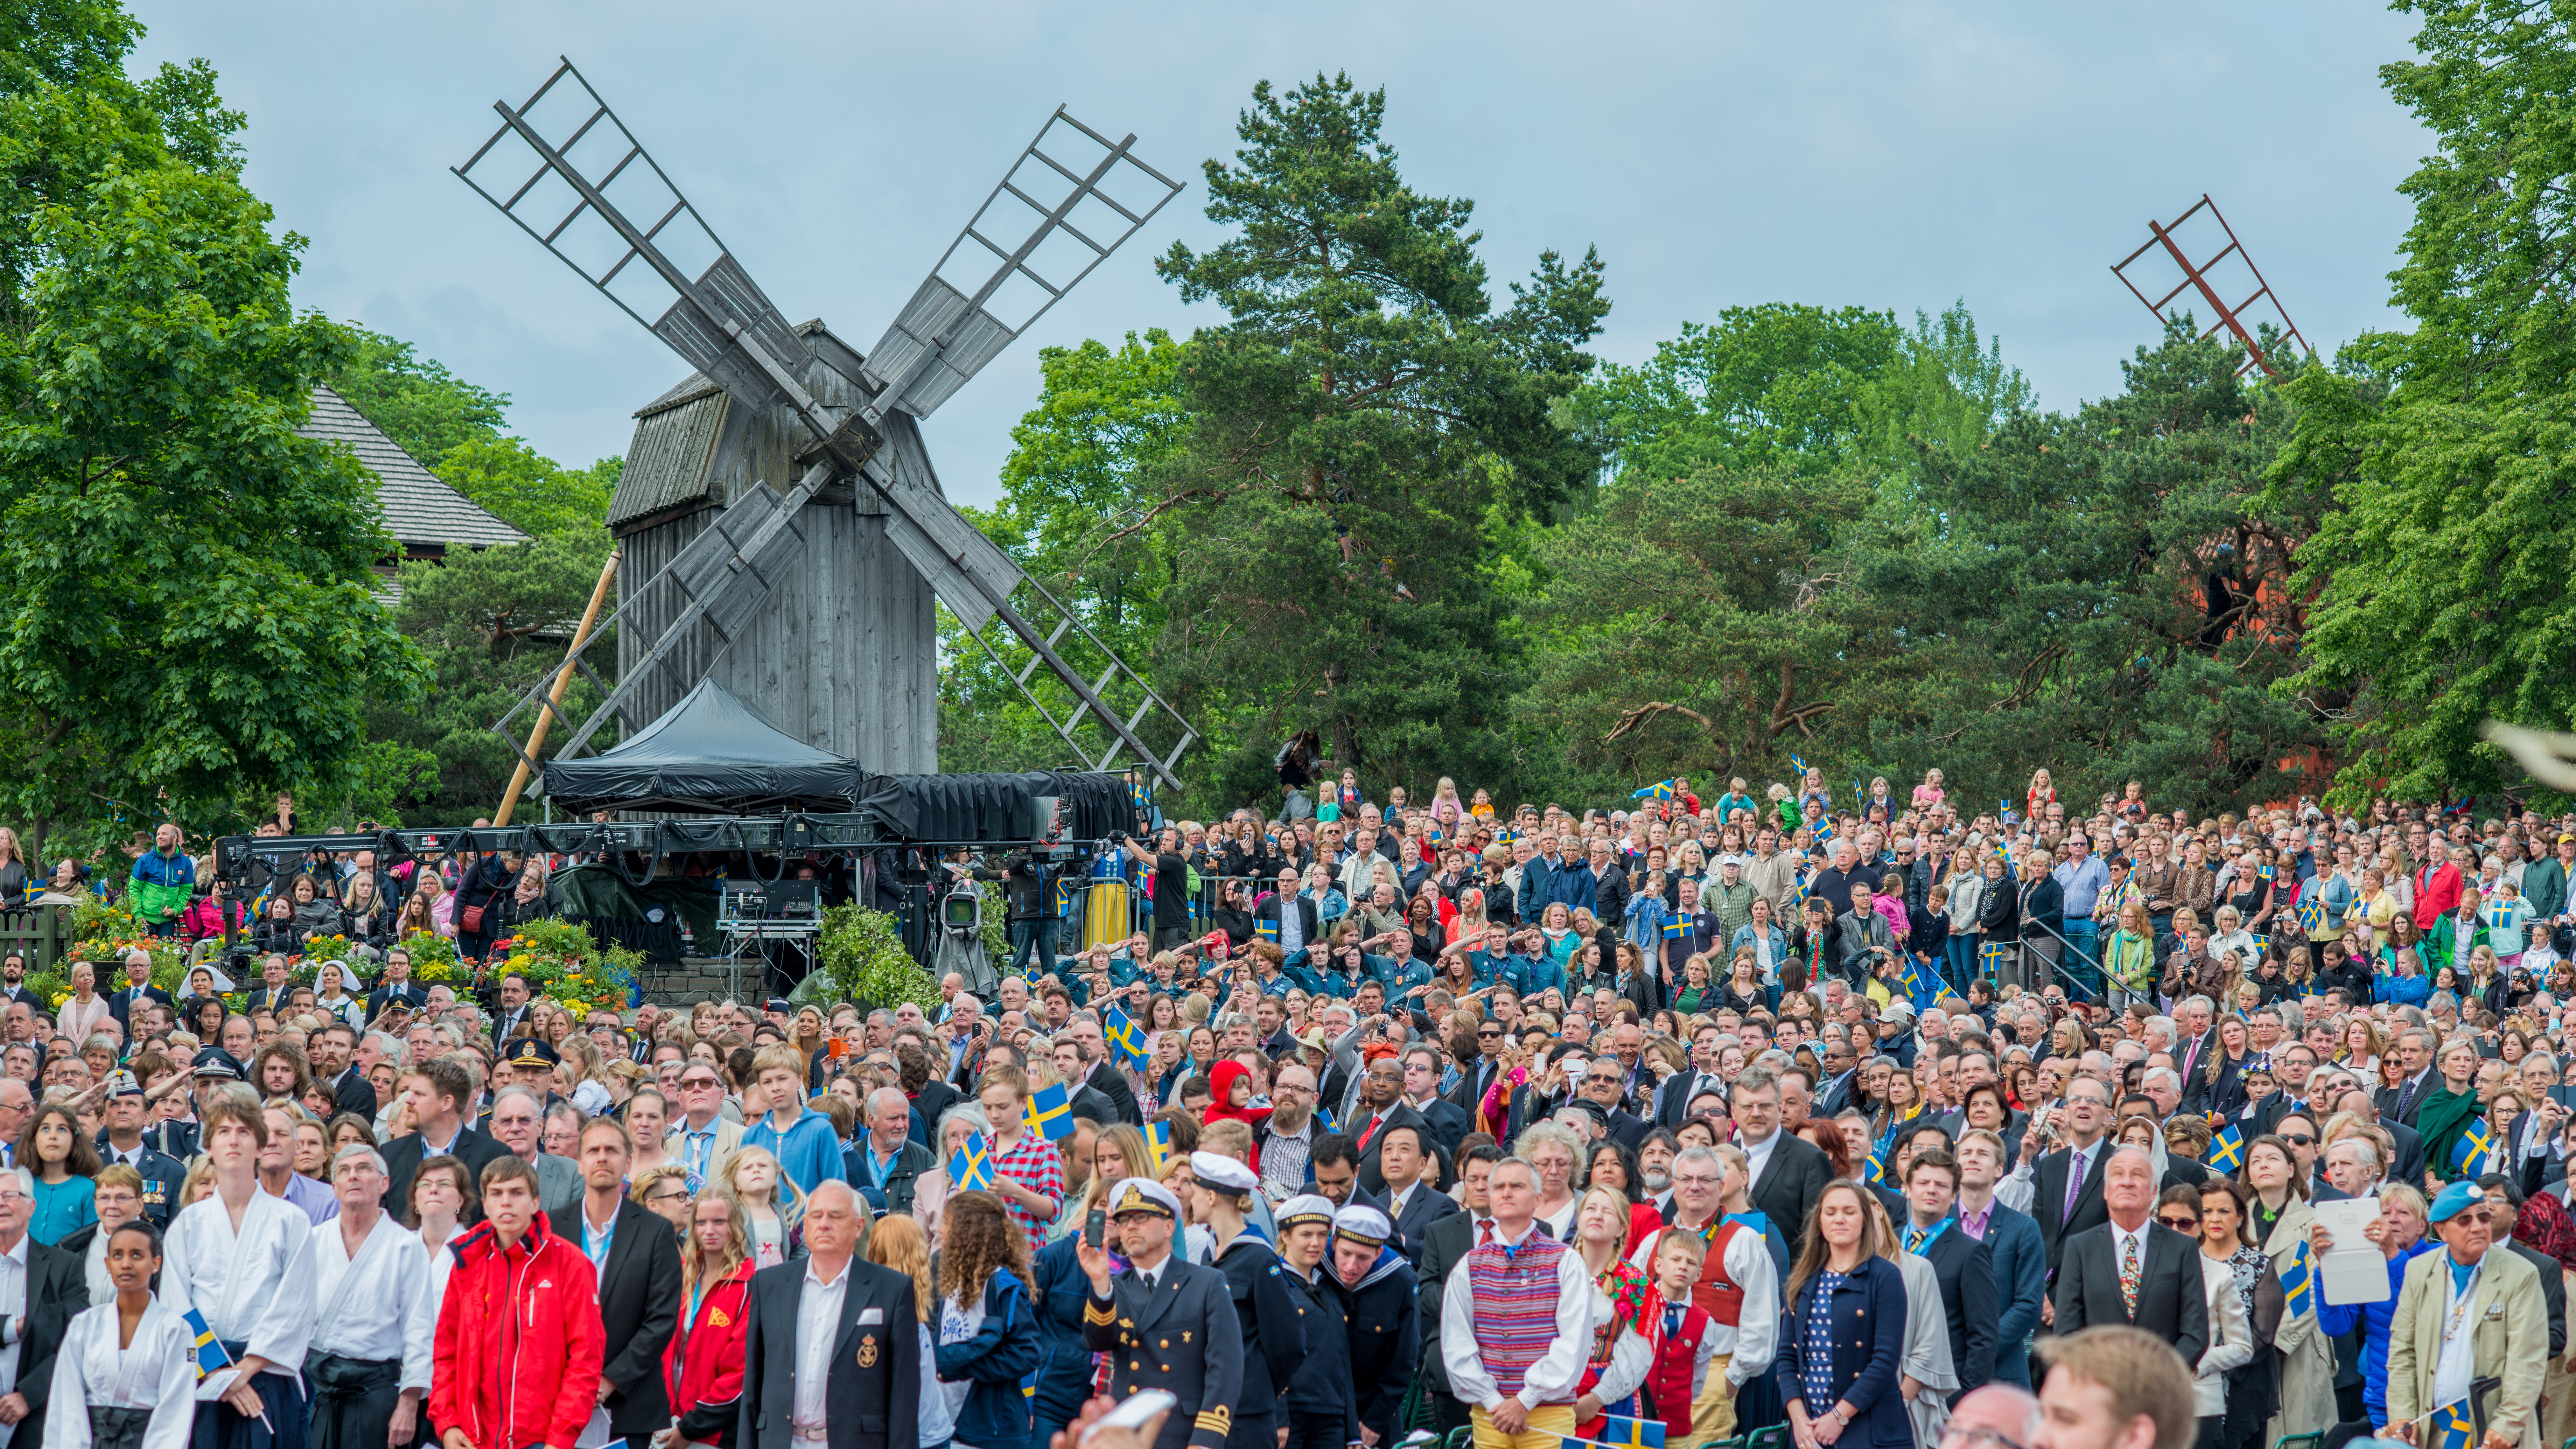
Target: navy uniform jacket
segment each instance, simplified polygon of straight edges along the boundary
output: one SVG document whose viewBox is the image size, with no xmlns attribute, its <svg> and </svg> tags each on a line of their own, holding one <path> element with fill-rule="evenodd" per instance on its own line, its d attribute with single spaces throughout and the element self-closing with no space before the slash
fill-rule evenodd
<svg viewBox="0 0 2576 1449">
<path fill-rule="evenodd" d="M 1289 1282 L 1293 1274 L 1280 1260 L 1273 1246 L 1256 1233 L 1246 1232 L 1229 1244 L 1213 1266 L 1224 1274 L 1244 1346 L 1240 1384 L 1230 1434 L 1259 1434 L 1258 1449 L 1276 1449 L 1272 1442 L 1273 1416 L 1307 1350 L 1299 1295 Z"/>
<path fill-rule="evenodd" d="M 1349 1327 L 1338 1282 L 1329 1263 L 1319 1265 L 1316 1281 L 1309 1282 L 1293 1269 L 1281 1273 L 1300 1309 L 1306 1353 L 1286 1381 L 1281 1404 L 1284 1411 L 1338 1422 L 1338 1442 L 1347 1445 L 1361 1443 L 1355 1399 Z"/>
<path fill-rule="evenodd" d="M 1345 1288 L 1328 1267 L 1320 1275 L 1322 1284 L 1339 1304 L 1347 1337 L 1354 1411 L 1360 1423 L 1376 1431 L 1378 1444 L 1391 1445 L 1399 1436 L 1399 1418 L 1418 1360 L 1422 1357 L 1416 1276 L 1402 1253 L 1384 1248 L 1356 1288 Z"/>
<path fill-rule="evenodd" d="M 913 1280 L 909 1277 L 853 1258 L 826 1378 L 827 1449 L 901 1449 L 917 1443 L 921 1383 L 920 1338 Z M 743 1310 L 748 1320 L 739 1422 L 733 1443 L 739 1449 L 790 1449 L 794 1426 L 794 1379 L 798 1356 L 798 1316 L 807 1262 L 801 1259 L 756 1272 Z"/>
<path fill-rule="evenodd" d="M 1145 1388 L 1165 1389 L 1179 1400 L 1158 1437 L 1155 1449 L 1217 1449 L 1226 1442 L 1243 1385 L 1244 1341 L 1224 1274 L 1171 1256 L 1160 1267 L 1160 1283 L 1149 1295 L 1133 1266 L 1114 1277 L 1109 1298 L 1088 1292 L 1083 1312 L 1084 1349 L 1110 1355 L 1110 1398 L 1125 1399 Z"/>
<path fill-rule="evenodd" d="M 153 1148 L 151 1134 L 147 1132 L 142 1142 L 139 1160 L 133 1164 L 143 1180 L 140 1197 L 147 1217 L 157 1228 L 166 1228 L 176 1210 L 178 1197 L 186 1175 L 186 1167 L 179 1159 Z M 103 1131 L 95 1143 L 101 1158 L 111 1163 L 120 1160 Z"/>
</svg>

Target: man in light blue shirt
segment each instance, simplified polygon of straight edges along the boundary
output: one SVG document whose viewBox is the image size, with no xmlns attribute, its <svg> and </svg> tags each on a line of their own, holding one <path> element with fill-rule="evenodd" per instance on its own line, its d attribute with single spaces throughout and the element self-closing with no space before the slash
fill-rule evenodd
<svg viewBox="0 0 2576 1449">
<path fill-rule="evenodd" d="M 2066 963 L 2081 982 L 2098 995 L 2101 985 L 2099 966 L 2098 929 L 2092 917 L 2100 895 L 2109 883 L 2109 871 L 2103 862 L 2092 854 L 2089 838 L 2079 830 L 2068 837 L 2069 858 L 2056 866 L 2050 874 L 2064 891 L 2063 928 L 2071 959 Z"/>
</svg>

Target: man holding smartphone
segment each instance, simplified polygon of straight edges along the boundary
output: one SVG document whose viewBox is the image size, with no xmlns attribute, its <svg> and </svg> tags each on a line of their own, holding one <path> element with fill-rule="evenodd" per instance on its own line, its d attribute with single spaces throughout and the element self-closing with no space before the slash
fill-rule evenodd
<svg viewBox="0 0 2576 1449">
<path fill-rule="evenodd" d="M 1083 1347 L 1110 1356 L 1109 1398 L 1120 1401 L 1145 1390 L 1164 1390 L 1179 1401 L 1155 1441 L 1155 1449 L 1220 1449 L 1227 1441 L 1242 1383 L 1244 1341 L 1224 1273 L 1176 1258 L 1171 1249 L 1181 1210 L 1173 1191 L 1147 1178 L 1131 1177 L 1118 1182 L 1107 1194 L 1102 1234 L 1115 1232 L 1130 1266 L 1116 1273 L 1105 1246 L 1088 1221 L 1077 1256 L 1090 1286 L 1083 1312 Z"/>
</svg>

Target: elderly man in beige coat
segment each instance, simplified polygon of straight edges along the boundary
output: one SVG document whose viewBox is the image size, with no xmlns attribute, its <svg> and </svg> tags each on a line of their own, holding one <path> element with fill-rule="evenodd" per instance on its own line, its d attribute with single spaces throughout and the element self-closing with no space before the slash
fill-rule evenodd
<svg viewBox="0 0 2576 1449">
<path fill-rule="evenodd" d="M 2449 1407 L 2467 1398 L 2476 1380 L 2499 1378 L 2501 1387 L 2482 1398 L 2487 1428 L 2478 1449 L 2542 1449 L 2537 1410 L 2548 1346 L 2544 1299 L 2536 1270 L 2509 1250 L 2493 1247 L 2487 1204 L 2474 1183 L 2453 1183 L 2436 1198 L 2427 1217 L 2447 1251 L 2420 1254 L 2408 1264 L 2391 1326 L 2387 1370 L 2388 1437 L 2423 1446 L 2441 1445 Z"/>
</svg>

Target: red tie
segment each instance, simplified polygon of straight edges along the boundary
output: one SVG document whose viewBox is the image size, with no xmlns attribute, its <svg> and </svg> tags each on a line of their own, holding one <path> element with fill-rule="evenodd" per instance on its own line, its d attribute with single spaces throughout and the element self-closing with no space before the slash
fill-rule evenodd
<svg viewBox="0 0 2576 1449">
<path fill-rule="evenodd" d="M 1383 1116 L 1372 1117 L 1370 1122 L 1359 1139 L 1355 1152 L 1364 1153 L 1369 1143 L 1382 1122 Z"/>
<path fill-rule="evenodd" d="M 1479 1245 L 1490 1244 L 1493 1240 L 1495 1229 L 1495 1222 L 1489 1218 L 1479 1224 L 1480 1232 Z"/>
</svg>

